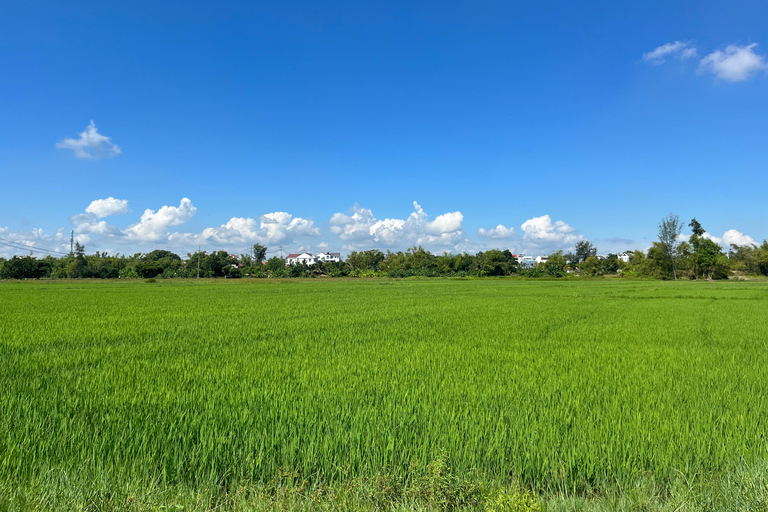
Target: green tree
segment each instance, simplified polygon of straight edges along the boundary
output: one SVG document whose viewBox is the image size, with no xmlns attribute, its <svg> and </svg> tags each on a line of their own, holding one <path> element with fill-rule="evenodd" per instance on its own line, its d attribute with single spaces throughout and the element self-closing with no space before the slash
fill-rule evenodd
<svg viewBox="0 0 768 512">
<path fill-rule="evenodd" d="M 256 263 L 260 263 L 265 260 L 268 247 L 258 243 L 253 245 L 252 251 L 253 253 L 253 258 Z"/>
<path fill-rule="evenodd" d="M 0 278 L 5 279 L 35 279 L 43 277 L 45 266 L 40 264 L 43 263 L 32 256 L 13 256 L 11 259 L 6 261 L 2 267 Z"/>
<path fill-rule="evenodd" d="M 588 276 L 593 277 L 601 274 L 600 261 L 597 257 L 591 256 L 584 260 L 581 264 L 581 274 L 584 276 Z"/>
<path fill-rule="evenodd" d="M 677 280 L 677 253 L 679 245 L 679 236 L 682 230 L 682 223 L 677 215 L 670 213 L 658 224 L 658 232 L 659 242 L 664 253 L 671 265 L 673 277 Z"/>
<path fill-rule="evenodd" d="M 284 259 L 277 256 L 274 256 L 267 261 L 266 268 L 270 273 L 284 269 L 286 265 Z"/>
<path fill-rule="evenodd" d="M 758 247 L 751 245 L 739 246 L 731 243 L 728 255 L 732 270 L 737 271 L 754 274 L 760 272 L 757 265 Z"/>
<path fill-rule="evenodd" d="M 590 241 L 585 239 L 578 242 L 575 247 L 575 255 L 576 263 L 582 263 L 587 259 L 591 257 L 595 257 L 597 254 L 597 250 Z"/>
<path fill-rule="evenodd" d="M 762 245 L 756 250 L 755 262 L 758 269 L 760 273 L 764 275 L 768 275 L 768 241 L 764 240 Z"/>
<path fill-rule="evenodd" d="M 346 261 L 351 270 L 356 271 L 378 271 L 385 258 L 384 253 L 377 249 L 371 249 L 373 250 L 361 251 L 352 251 L 347 257 Z"/>
<path fill-rule="evenodd" d="M 143 255 L 141 259 L 145 261 L 161 261 L 159 260 L 181 261 L 181 257 L 174 253 L 170 251 L 164 250 L 154 250 L 149 253 Z"/>
<path fill-rule="evenodd" d="M 713 241 L 707 238 L 693 234 L 690 239 L 690 244 L 693 249 L 692 259 L 694 264 L 694 270 L 697 277 L 705 277 L 708 279 L 727 279 L 730 268 L 728 260 L 721 247 Z"/>
<path fill-rule="evenodd" d="M 88 264 L 85 258 L 85 246 L 75 241 L 75 248 L 74 252 L 75 256 L 74 260 L 68 265 L 67 270 L 68 277 L 73 278 L 84 278 L 89 277 Z"/>
<path fill-rule="evenodd" d="M 694 217 L 689 224 L 689 227 L 691 227 L 693 234 L 696 235 L 700 237 L 704 235 L 705 231 L 700 223 L 699 223 L 695 217 Z"/>
<path fill-rule="evenodd" d="M 616 253 L 609 253 L 606 259 L 601 262 L 601 272 L 608 274 L 616 274 L 621 267 Z"/>
<path fill-rule="evenodd" d="M 509 250 L 503 250 L 494 249 L 478 253 L 477 258 L 480 275 L 485 276 L 503 276 L 513 274 L 516 270 L 516 261 Z"/>
</svg>

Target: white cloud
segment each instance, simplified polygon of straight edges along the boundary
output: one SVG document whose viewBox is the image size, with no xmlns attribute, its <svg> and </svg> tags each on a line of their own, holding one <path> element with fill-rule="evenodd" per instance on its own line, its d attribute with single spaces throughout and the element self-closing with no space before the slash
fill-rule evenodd
<svg viewBox="0 0 768 512">
<path fill-rule="evenodd" d="M 217 228 L 212 227 L 204 229 L 200 235 L 186 234 L 182 235 L 192 240 L 196 240 L 200 243 L 231 244 L 249 245 L 254 243 L 273 244 L 289 243 L 298 237 L 310 236 L 315 237 L 321 234 L 319 228 L 315 227 L 312 219 L 295 218 L 287 212 L 272 212 L 259 217 L 258 221 L 252 218 L 236 217 L 231 218 L 227 223 Z"/>
<path fill-rule="evenodd" d="M 0 245 L 0 257 L 10 258 L 14 255 L 27 256 L 32 252 L 36 257 L 44 257 L 47 255 L 60 256 L 69 252 L 69 231 L 65 234 L 63 229 L 52 235 L 46 235 L 42 229 L 36 228 L 28 231 L 14 230 L 7 227 L 0 227 L 0 238 L 14 242 L 13 244 L 4 243 Z M 18 247 L 9 247 L 9 245 L 13 245 Z M 77 240 L 82 242 L 78 237 Z"/>
<path fill-rule="evenodd" d="M 121 150 L 116 144 L 112 143 L 110 137 L 99 134 L 96 125 L 92 119 L 90 123 L 80 135 L 79 139 L 67 138 L 57 143 L 56 147 L 62 149 L 73 149 L 75 157 L 83 159 L 98 159 L 106 157 L 113 157 L 120 154 Z"/>
<path fill-rule="evenodd" d="M 727 249 L 732 245 L 745 246 L 757 245 L 754 239 L 750 236 L 744 234 L 734 229 L 726 230 L 722 237 L 716 236 L 706 231 L 702 236 L 702 237 L 710 240 Z M 690 242 L 690 235 L 682 234 L 678 237 L 681 241 Z"/>
<path fill-rule="evenodd" d="M 478 232 L 481 237 L 493 239 L 506 239 L 510 238 L 514 235 L 515 231 L 513 227 L 508 228 L 501 224 L 500 224 L 495 227 L 487 230 L 483 228 L 479 228 Z"/>
<path fill-rule="evenodd" d="M 131 239 L 139 241 L 148 241 L 157 242 L 168 238 L 167 228 L 187 222 L 196 213 L 196 209 L 188 198 L 183 198 L 178 207 L 168 206 L 163 206 L 156 212 L 150 209 L 146 209 L 138 223 L 128 227 L 124 233 Z"/>
<path fill-rule="evenodd" d="M 414 244 L 442 248 L 455 248 L 464 241 L 464 234 L 462 230 L 463 216 L 459 211 L 442 214 L 431 221 L 420 205 L 415 200 L 413 204 L 414 210 L 406 219 L 386 218 L 382 220 L 376 219 L 371 210 L 355 205 L 352 209 L 352 215 L 337 212 L 330 218 L 331 231 L 339 236 L 342 241 L 349 242 L 343 247 L 350 249 L 370 248 L 376 246 L 388 248 L 403 248 Z"/>
<path fill-rule="evenodd" d="M 259 218 L 261 231 L 260 235 L 267 241 L 274 243 L 286 241 L 295 236 L 319 236 L 320 232 L 319 228 L 315 227 L 312 220 L 299 217 L 293 218 L 292 215 L 286 212 L 274 212 L 263 215 Z"/>
<path fill-rule="evenodd" d="M 700 61 L 700 71 L 706 71 L 711 72 L 721 79 L 729 81 L 742 81 L 746 80 L 753 74 L 758 71 L 764 71 L 768 70 L 768 66 L 764 57 L 755 53 L 753 49 L 757 46 L 757 42 L 752 44 L 743 46 L 735 45 L 728 45 L 724 51 L 718 50 L 709 54 Z"/>
<path fill-rule="evenodd" d="M 666 57 L 670 57 L 674 56 L 682 60 L 697 57 L 697 49 L 687 42 L 675 41 L 675 42 L 662 45 L 649 52 L 643 53 L 643 59 L 646 61 L 656 65 L 662 64 L 666 61 Z"/>
<path fill-rule="evenodd" d="M 245 244 L 255 243 L 258 238 L 257 232 L 259 228 L 256 220 L 252 218 L 234 217 L 226 223 L 217 228 L 211 227 L 204 229 L 199 237 L 201 242 L 225 243 L 230 242 Z"/>
<path fill-rule="evenodd" d="M 86 233 L 116 237 L 124 236 L 124 233 L 117 227 L 109 224 L 105 221 L 98 221 L 98 219 L 114 215 L 127 213 L 128 209 L 128 201 L 111 197 L 104 199 L 93 200 L 84 212 L 70 217 L 75 233 L 82 234 Z"/>
<path fill-rule="evenodd" d="M 370 209 L 363 208 L 356 204 L 352 208 L 352 215 L 348 215 L 343 213 L 334 213 L 329 222 L 331 225 L 331 231 L 339 236 L 341 240 L 348 241 L 363 240 L 370 237 L 370 228 L 377 222 Z"/>
<path fill-rule="evenodd" d="M 734 229 L 730 229 L 725 232 L 723 236 L 723 242 L 729 246 L 731 245 L 744 246 L 757 245 L 753 238 L 738 231 Z"/>
<path fill-rule="evenodd" d="M 427 222 L 426 227 L 426 232 L 435 235 L 440 235 L 457 231 L 462 228 L 463 216 L 460 211 L 447 213 L 437 216 L 434 221 Z"/>
<path fill-rule="evenodd" d="M 528 249 L 549 250 L 567 249 L 571 247 L 579 240 L 583 238 L 581 235 L 573 235 L 574 228 L 563 221 L 559 220 L 553 223 L 549 215 L 532 218 L 524 222 L 521 226 L 523 233 L 523 239 Z"/>
<path fill-rule="evenodd" d="M 124 236 L 124 234 L 118 227 L 109 224 L 104 220 L 96 222 L 89 222 L 87 221 L 76 224 L 74 230 L 78 233 L 88 233 L 109 236 Z"/>
<path fill-rule="evenodd" d="M 707 232 L 704 233 L 703 237 L 711 240 L 727 249 L 730 245 L 745 246 L 757 245 L 754 239 L 750 236 L 744 234 L 734 229 L 726 230 L 722 237 L 718 237 Z"/>
<path fill-rule="evenodd" d="M 233 217 L 227 222 L 218 227 L 207 227 L 201 233 L 178 232 L 170 232 L 169 228 L 185 223 L 195 215 L 197 209 L 188 198 L 183 198 L 178 207 L 164 206 L 156 211 L 149 209 L 145 210 L 139 221 L 122 230 L 99 218 L 126 212 L 128 208 L 128 201 L 111 198 L 94 200 L 84 212 L 70 217 L 75 233 L 84 236 L 112 237 L 114 243 L 118 237 L 122 238 L 121 246 L 126 247 L 140 243 L 168 243 L 175 247 L 191 249 L 199 245 L 230 246 L 235 245 L 246 246 L 257 242 L 271 245 L 289 243 L 300 237 L 318 237 L 321 233 L 312 220 L 293 216 L 286 212 L 276 212 L 268 213 L 256 219 L 248 217 Z"/>
<path fill-rule="evenodd" d="M 375 242 L 381 242 L 387 245 L 396 245 L 404 236 L 404 230 L 406 221 L 401 219 L 390 219 L 388 218 L 377 222 L 372 225 L 369 230 L 369 234 Z"/>
<path fill-rule="evenodd" d="M 123 214 L 128 211 L 128 200 L 116 199 L 112 197 L 109 197 L 105 199 L 99 199 L 92 201 L 85 211 L 90 214 L 94 215 L 97 218 L 101 218 L 114 215 Z"/>
</svg>

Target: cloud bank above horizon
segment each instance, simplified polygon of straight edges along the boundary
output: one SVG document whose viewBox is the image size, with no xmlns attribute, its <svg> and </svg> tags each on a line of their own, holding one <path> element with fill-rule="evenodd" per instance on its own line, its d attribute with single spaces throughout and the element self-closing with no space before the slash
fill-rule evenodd
<svg viewBox="0 0 768 512">
<path fill-rule="evenodd" d="M 479 228 L 475 236 L 463 229 L 464 215 L 459 211 L 447 212 L 431 217 L 416 200 L 411 211 L 405 218 L 377 218 L 371 209 L 356 204 L 346 211 L 334 213 L 323 225 L 328 227 L 324 231 L 314 220 L 279 211 L 265 213 L 257 217 L 233 217 L 224 224 L 204 228 L 198 232 L 171 229 L 189 222 L 196 214 L 197 209 L 189 198 L 183 197 L 177 206 L 164 205 L 155 210 L 146 208 L 138 219 L 120 228 L 112 219 L 130 212 L 128 200 L 109 197 L 92 201 L 82 212 L 69 217 L 70 227 L 60 227 L 56 233 L 47 234 L 40 228 L 26 231 L 0 227 L 0 238 L 41 255 L 69 252 L 69 231 L 74 230 L 74 240 L 85 245 L 88 252 L 96 251 L 129 254 L 161 248 L 183 253 L 194 251 L 199 246 L 209 251 L 222 249 L 237 253 L 247 252 L 254 243 L 264 244 L 274 250 L 281 245 L 285 252 L 334 249 L 346 252 L 373 249 L 397 251 L 420 245 L 433 252 L 476 252 L 493 248 L 508 249 L 516 253 L 545 255 L 558 250 L 571 251 L 576 243 L 587 238 L 564 220 L 554 220 L 547 214 L 527 219 L 520 224 L 519 235 L 513 226 L 500 224 L 490 228 Z M 721 237 L 706 235 L 723 246 L 756 244 L 753 238 L 735 229 L 728 229 Z M 624 238 L 616 237 L 606 240 L 591 240 L 602 252 L 615 252 L 643 245 Z M 7 245 L 0 245 L 0 256 L 6 257 L 27 252 Z"/>
</svg>

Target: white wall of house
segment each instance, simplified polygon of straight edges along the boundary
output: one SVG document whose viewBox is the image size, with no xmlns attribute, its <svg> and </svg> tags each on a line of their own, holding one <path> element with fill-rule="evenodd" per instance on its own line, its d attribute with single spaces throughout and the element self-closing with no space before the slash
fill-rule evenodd
<svg viewBox="0 0 768 512">
<path fill-rule="evenodd" d="M 524 255 L 518 255 L 517 258 L 517 262 L 520 267 L 525 268 L 532 266 L 536 263 L 536 261 L 533 257 Z"/>
<path fill-rule="evenodd" d="M 303 264 L 312 265 L 316 262 L 316 258 L 310 253 L 295 254 L 297 255 L 291 254 L 286 259 L 286 265 Z"/>
<path fill-rule="evenodd" d="M 318 254 L 317 253 L 316 258 L 318 262 L 339 262 L 341 261 L 340 257 L 340 253 L 326 253 L 322 252 Z"/>
<path fill-rule="evenodd" d="M 303 264 L 310 266 L 318 262 L 340 262 L 341 260 L 340 253 L 326 253 L 322 252 L 315 255 L 311 253 L 306 252 L 298 254 L 290 254 L 285 258 L 286 265 Z"/>
</svg>

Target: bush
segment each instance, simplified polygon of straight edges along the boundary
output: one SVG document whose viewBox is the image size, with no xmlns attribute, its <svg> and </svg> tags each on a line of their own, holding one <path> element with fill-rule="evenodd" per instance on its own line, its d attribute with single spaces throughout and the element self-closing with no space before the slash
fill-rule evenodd
<svg viewBox="0 0 768 512">
<path fill-rule="evenodd" d="M 489 512 L 544 512 L 544 507 L 530 490 L 516 490 L 510 494 L 507 490 L 502 490 L 494 499 L 490 500 L 488 508 Z"/>
<path fill-rule="evenodd" d="M 544 273 L 541 268 L 537 267 L 533 267 L 524 271 L 523 275 L 530 278 L 538 278 L 543 277 Z"/>
<path fill-rule="evenodd" d="M 565 273 L 562 268 L 558 265 L 547 265 L 546 270 L 546 272 L 547 276 L 560 278 L 565 276 Z"/>
</svg>

